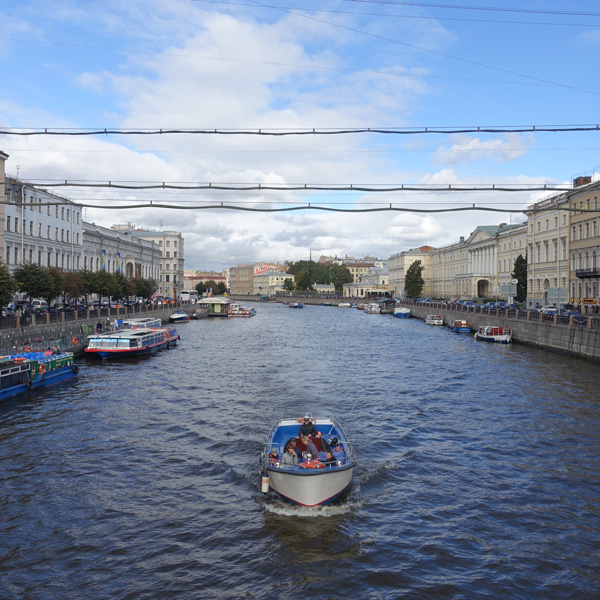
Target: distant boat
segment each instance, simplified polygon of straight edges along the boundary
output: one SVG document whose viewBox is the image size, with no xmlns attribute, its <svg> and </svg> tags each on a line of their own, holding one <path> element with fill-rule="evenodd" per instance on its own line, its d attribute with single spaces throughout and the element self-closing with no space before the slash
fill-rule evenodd
<svg viewBox="0 0 600 600">
<path fill-rule="evenodd" d="M 170 315 L 169 320 L 171 322 L 185 322 L 190 320 L 190 317 L 188 313 L 184 310 L 177 310 Z"/>
<path fill-rule="evenodd" d="M 257 310 L 252 307 L 244 307 L 239 304 L 232 303 L 229 307 L 229 317 L 237 317 L 248 318 L 254 316 Z"/>
<path fill-rule="evenodd" d="M 429 325 L 439 326 L 443 325 L 443 317 L 440 315 L 438 315 L 431 314 L 426 316 L 425 323 Z"/>
<path fill-rule="evenodd" d="M 490 342 L 507 344 L 512 342 L 512 333 L 511 329 L 499 326 L 482 326 L 474 335 L 475 339 Z"/>
<path fill-rule="evenodd" d="M 411 310 L 405 307 L 399 307 L 394 309 L 393 313 L 394 317 L 399 318 L 411 318 Z"/>
<path fill-rule="evenodd" d="M 371 303 L 369 304 L 365 304 L 363 309 L 366 314 L 381 314 L 381 309 L 378 303 Z"/>
<path fill-rule="evenodd" d="M 319 433 L 313 439 L 320 456 L 306 456 L 297 464 L 287 464 L 282 461 L 287 442 L 294 439 L 305 456 L 307 448 L 298 436 L 299 424 L 297 419 L 283 419 L 273 425 L 266 441 L 261 458 L 263 481 L 262 491 L 267 494 L 270 488 L 286 501 L 308 507 L 328 504 L 339 498 L 349 488 L 356 463 L 354 450 L 340 425 L 330 419 L 315 419 L 314 423 Z M 331 461 L 326 463 L 326 450 L 333 454 Z M 271 451 L 276 452 L 277 458 L 270 457 Z"/>
<path fill-rule="evenodd" d="M 452 321 L 449 325 L 449 330 L 460 333 L 467 333 L 471 332 L 472 328 L 471 329 L 471 324 L 464 320 L 457 319 Z"/>
<path fill-rule="evenodd" d="M 0 400 L 11 397 L 30 390 L 46 387 L 77 378 L 80 369 L 74 362 L 73 353 L 67 352 L 54 354 L 50 351 L 42 352 L 27 351 L 22 353 L 0 356 Z"/>
<path fill-rule="evenodd" d="M 353 305 L 349 302 L 340 302 L 338 305 L 338 307 L 345 308 L 349 308 Z"/>
<path fill-rule="evenodd" d="M 162 322 L 160 318 L 145 317 L 143 318 L 135 318 L 123 320 L 120 325 L 120 328 L 124 329 L 143 328 L 154 328 L 162 326 Z"/>
<path fill-rule="evenodd" d="M 299 302 L 291 302 L 289 305 L 290 308 L 294 308 L 298 309 L 300 308 L 304 308 L 304 304 Z"/>
</svg>

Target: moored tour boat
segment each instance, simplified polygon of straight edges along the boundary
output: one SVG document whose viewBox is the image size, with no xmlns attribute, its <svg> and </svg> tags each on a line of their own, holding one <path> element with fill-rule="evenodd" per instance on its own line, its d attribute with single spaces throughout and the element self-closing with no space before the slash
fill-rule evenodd
<svg viewBox="0 0 600 600">
<path fill-rule="evenodd" d="M 443 325 L 443 317 L 440 315 L 438 315 L 431 314 L 426 316 L 425 323 L 429 325 L 432 325 L 439 326 Z"/>
<path fill-rule="evenodd" d="M 296 308 L 294 309 L 304 308 L 304 304 L 300 302 L 290 302 L 289 305 L 290 308 Z"/>
<path fill-rule="evenodd" d="M 49 386 L 76 378 L 80 368 L 74 363 L 73 354 L 69 353 L 35 352 L 29 351 L 12 355 L 0 356 L 0 399 L 11 397 L 25 391 Z"/>
<path fill-rule="evenodd" d="M 500 343 L 512 343 L 512 330 L 501 326 L 483 326 L 475 333 L 474 337 L 478 340 Z"/>
<path fill-rule="evenodd" d="M 381 314 L 381 309 L 378 303 L 368 303 L 370 304 L 365 304 L 363 309 L 366 314 Z"/>
<path fill-rule="evenodd" d="M 239 317 L 248 318 L 254 316 L 256 313 L 256 309 L 252 307 L 244 307 L 239 304 L 232 303 L 229 307 L 229 317 Z"/>
<path fill-rule="evenodd" d="M 450 322 L 449 326 L 450 330 L 455 332 L 462 333 L 467 333 L 471 332 L 472 328 L 471 329 L 471 324 L 464 320 L 457 319 Z"/>
<path fill-rule="evenodd" d="M 305 455 L 306 447 L 299 436 L 299 424 L 298 419 L 283 419 L 273 425 L 266 441 L 261 458 L 263 481 L 262 492 L 267 493 L 270 488 L 286 501 L 304 506 L 311 507 L 330 503 L 339 498 L 349 488 L 356 463 L 354 451 L 340 425 L 330 419 L 313 419 L 314 424 L 320 435 L 312 438 L 320 453 L 319 457 L 304 458 L 297 464 L 287 464 L 283 462 L 283 455 L 287 442 L 293 439 Z M 325 463 L 327 450 L 333 454 L 331 462 Z M 270 458 L 271 450 L 277 453 L 277 458 Z"/>
<path fill-rule="evenodd" d="M 399 308 L 394 308 L 393 315 L 397 318 L 411 318 L 411 310 L 405 307 L 397 307 Z"/>
<path fill-rule="evenodd" d="M 171 347 L 176 345 L 179 339 L 176 329 L 168 327 L 164 328 L 142 328 L 121 330 L 111 333 L 92 335 L 88 336 L 88 345 L 84 351 L 98 356 L 104 359 L 109 358 L 119 358 L 156 353 L 160 349 Z"/>
</svg>

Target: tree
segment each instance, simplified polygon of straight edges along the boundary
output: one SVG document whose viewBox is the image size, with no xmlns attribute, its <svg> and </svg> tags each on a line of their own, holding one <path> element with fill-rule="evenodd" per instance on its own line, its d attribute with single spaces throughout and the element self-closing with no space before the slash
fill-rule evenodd
<svg viewBox="0 0 600 600">
<path fill-rule="evenodd" d="M 109 273 L 105 271 L 99 271 L 95 273 L 95 283 L 93 291 L 94 293 L 98 294 L 100 303 L 101 303 L 102 297 L 110 298 L 115 292 L 115 282 L 113 276 Z"/>
<path fill-rule="evenodd" d="M 70 299 L 77 299 L 83 294 L 84 286 L 84 282 L 81 276 L 77 273 L 67 271 L 63 273 L 63 277 L 64 283 L 63 287 L 64 295 L 64 302 L 68 296 Z"/>
<path fill-rule="evenodd" d="M 90 271 L 86 269 L 78 271 L 77 274 L 80 278 L 82 283 L 82 288 L 80 294 L 84 296 L 86 305 L 88 305 L 88 296 L 95 293 L 97 276 L 95 272 Z"/>
<path fill-rule="evenodd" d="M 412 262 L 406 273 L 405 280 L 405 286 L 404 291 L 407 296 L 411 298 L 420 298 L 422 290 L 424 286 L 424 281 L 422 274 L 424 267 L 419 260 Z"/>
<path fill-rule="evenodd" d="M 52 277 L 47 269 L 36 264 L 30 264 L 28 263 L 15 269 L 13 276 L 16 282 L 17 290 L 28 296 L 30 302 L 34 297 L 39 298 L 45 298 L 51 295 L 53 290 L 54 282 Z"/>
<path fill-rule="evenodd" d="M 134 278 L 132 283 L 135 287 L 135 292 L 138 296 L 146 299 L 150 298 L 153 294 L 157 286 L 155 281 L 151 279 L 139 278 Z"/>
<path fill-rule="evenodd" d="M 205 291 L 210 292 L 214 295 L 214 294 L 218 293 L 218 287 L 217 283 L 213 280 L 209 280 L 205 282 Z M 212 293 L 211 291 L 212 288 Z"/>
<path fill-rule="evenodd" d="M 48 292 L 44 297 L 46 300 L 49 307 L 52 303 L 52 300 L 59 297 L 60 295 L 64 293 L 64 287 L 65 282 L 63 274 L 58 268 L 54 267 L 49 267 L 47 270 L 52 280 L 52 285 Z"/>
<path fill-rule="evenodd" d="M 205 283 L 201 282 L 195 286 L 196 291 L 197 291 L 199 296 L 203 296 L 206 291 L 206 287 Z"/>
<path fill-rule="evenodd" d="M 221 295 L 225 294 L 227 290 L 226 284 L 224 282 L 221 282 L 217 283 L 217 292 Z"/>
<path fill-rule="evenodd" d="M 525 302 L 527 297 L 527 259 L 520 254 L 515 260 L 514 269 L 512 273 L 512 277 L 517 280 L 517 291 L 516 302 Z"/>
<path fill-rule="evenodd" d="M 330 267 L 331 279 L 335 287 L 336 293 L 341 294 L 343 291 L 343 285 L 347 283 L 353 283 L 353 277 L 349 269 L 342 265 L 331 265 Z"/>
<path fill-rule="evenodd" d="M 283 284 L 283 289 L 286 291 L 294 291 L 295 287 L 295 285 L 294 280 L 290 278 L 285 278 Z"/>
<path fill-rule="evenodd" d="M 296 285 L 296 289 L 302 291 L 306 290 L 311 289 L 312 285 L 310 277 L 308 271 L 297 271 L 295 279 Z"/>
<path fill-rule="evenodd" d="M 115 300 L 126 298 L 130 296 L 132 291 L 132 286 L 125 276 L 121 273 L 116 273 L 111 276 L 113 276 L 114 286 L 113 295 Z"/>
<path fill-rule="evenodd" d="M 16 288 L 15 282 L 11 276 L 8 267 L 0 261 L 0 306 L 5 306 L 12 301 L 14 292 Z"/>
</svg>

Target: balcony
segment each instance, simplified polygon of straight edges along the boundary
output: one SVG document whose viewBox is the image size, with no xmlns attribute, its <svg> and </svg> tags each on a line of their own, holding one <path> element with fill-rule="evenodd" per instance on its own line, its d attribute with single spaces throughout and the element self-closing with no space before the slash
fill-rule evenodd
<svg viewBox="0 0 600 600">
<path fill-rule="evenodd" d="M 600 277 L 600 268 L 589 268 L 587 269 L 577 269 L 575 272 L 576 277 L 581 279 L 590 278 L 595 278 Z"/>
</svg>

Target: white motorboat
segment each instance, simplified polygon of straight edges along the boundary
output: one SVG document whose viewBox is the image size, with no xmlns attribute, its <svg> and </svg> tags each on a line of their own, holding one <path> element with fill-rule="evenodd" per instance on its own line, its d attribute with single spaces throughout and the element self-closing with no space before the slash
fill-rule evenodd
<svg viewBox="0 0 600 600">
<path fill-rule="evenodd" d="M 394 308 L 393 313 L 394 317 L 399 318 L 411 318 L 411 310 L 405 307 L 396 307 L 398 308 Z"/>
<path fill-rule="evenodd" d="M 478 340 L 507 344 L 512 342 L 512 331 L 511 329 L 499 326 L 483 326 L 475 333 L 474 337 Z"/>
<path fill-rule="evenodd" d="M 429 325 L 439 326 L 443 325 L 443 316 L 439 315 L 430 314 L 426 316 L 425 323 Z"/>
<path fill-rule="evenodd" d="M 299 436 L 300 422 L 296 419 L 283 419 L 273 425 L 265 443 L 261 459 L 263 482 L 262 490 L 265 494 L 271 489 L 286 501 L 304 506 L 311 507 L 330 503 L 342 496 L 349 488 L 356 463 L 354 450 L 340 425 L 330 419 L 313 419 L 319 435 L 312 438 L 320 453 L 319 457 L 304 457 L 307 449 Z M 297 464 L 287 464 L 282 461 L 286 445 L 292 439 L 296 441 L 296 445 L 303 451 L 303 459 Z M 329 462 L 325 463 L 327 451 L 331 451 L 332 456 Z M 275 458 L 270 455 L 273 450 L 278 454 Z"/>
</svg>

